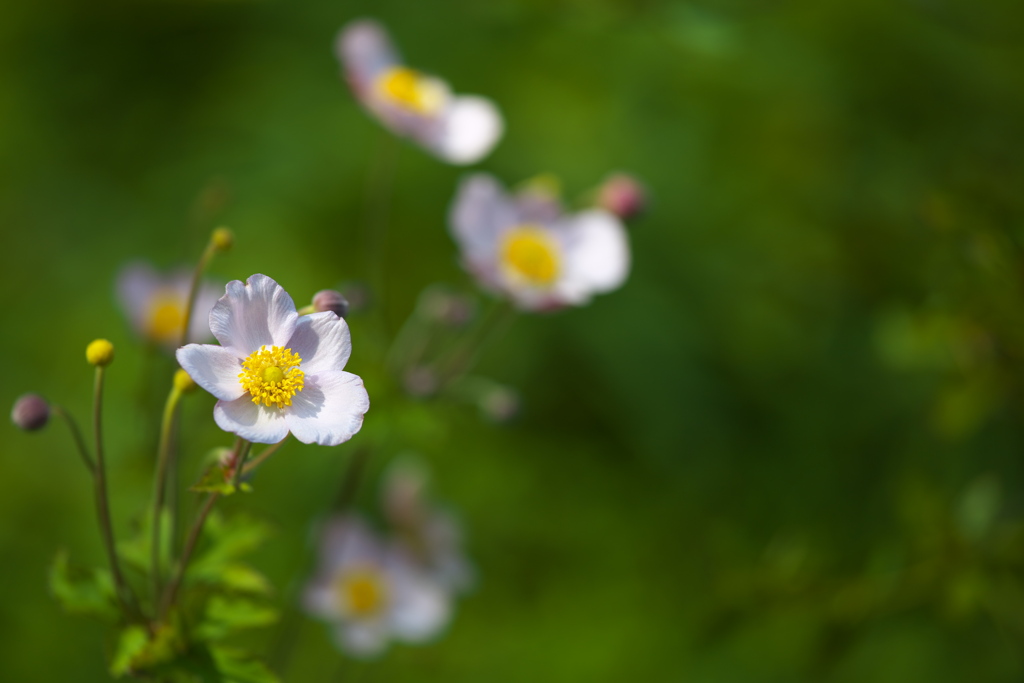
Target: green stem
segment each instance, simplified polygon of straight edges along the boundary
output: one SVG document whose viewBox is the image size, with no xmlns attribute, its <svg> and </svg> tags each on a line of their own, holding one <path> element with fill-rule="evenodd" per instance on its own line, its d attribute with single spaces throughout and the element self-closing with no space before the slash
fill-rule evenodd
<svg viewBox="0 0 1024 683">
<path fill-rule="evenodd" d="M 368 248 L 371 271 L 371 279 L 372 294 L 381 332 L 386 336 L 387 328 L 387 318 L 384 304 L 386 283 L 386 273 L 385 262 L 390 202 L 396 173 L 399 145 L 397 138 L 389 132 L 384 131 L 368 183 L 367 192 L 366 227 L 368 234 Z"/>
<path fill-rule="evenodd" d="M 279 442 L 266 448 L 258 455 L 247 462 L 244 467 L 243 474 L 248 474 L 256 469 L 287 442 L 288 438 L 287 437 Z"/>
<path fill-rule="evenodd" d="M 123 577 L 115 547 L 115 540 L 110 515 L 106 478 L 102 431 L 102 401 L 104 377 L 104 367 L 97 366 L 95 375 L 93 425 L 94 431 L 96 460 L 95 477 L 95 496 L 100 527 L 121 609 L 126 616 L 136 611 L 129 606 L 134 604 L 132 593 Z"/>
<path fill-rule="evenodd" d="M 161 622 L 165 621 L 169 610 L 177 598 L 185 572 L 207 519 L 220 495 L 217 491 L 209 494 L 189 532 L 182 553 L 170 582 L 164 592 L 160 605 L 158 615 Z M 234 448 L 234 458 L 240 472 L 252 443 L 240 437 L 236 441 Z M 238 477 L 238 472 L 236 472 L 236 486 Z"/>
<path fill-rule="evenodd" d="M 182 393 L 177 386 L 173 386 L 167 399 L 163 414 L 158 450 L 157 466 L 154 479 L 153 504 L 151 523 L 151 573 L 154 607 L 155 609 L 161 587 L 160 570 L 161 525 L 167 471 L 172 449 L 170 449 L 175 415 Z"/>
<path fill-rule="evenodd" d="M 194 307 L 198 292 L 199 285 L 203 274 L 217 250 L 215 245 L 211 240 L 207 245 L 194 271 L 190 284 L 188 297 L 183 318 L 183 323 L 179 347 L 188 343 L 188 333 L 190 326 Z"/>
<path fill-rule="evenodd" d="M 62 406 L 55 404 L 51 404 L 51 410 L 65 421 L 69 428 L 81 459 L 91 475 L 95 476 L 96 472 L 96 467 L 91 458 L 81 432 L 75 420 Z"/>
</svg>

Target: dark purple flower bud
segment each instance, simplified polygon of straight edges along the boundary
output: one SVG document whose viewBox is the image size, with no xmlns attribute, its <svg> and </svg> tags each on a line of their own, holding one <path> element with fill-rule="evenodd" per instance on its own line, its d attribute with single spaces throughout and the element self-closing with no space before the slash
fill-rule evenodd
<svg viewBox="0 0 1024 683">
<path fill-rule="evenodd" d="M 50 414 L 50 408 L 48 402 L 42 397 L 36 394 L 26 394 L 19 398 L 14 405 L 11 416 L 12 421 L 16 426 L 25 431 L 35 431 L 41 429 L 47 424 Z"/>
<path fill-rule="evenodd" d="M 340 292 L 333 290 L 321 290 L 314 295 L 312 302 L 313 307 L 316 312 L 332 311 L 341 318 L 345 318 L 349 311 L 349 302 Z"/>
</svg>

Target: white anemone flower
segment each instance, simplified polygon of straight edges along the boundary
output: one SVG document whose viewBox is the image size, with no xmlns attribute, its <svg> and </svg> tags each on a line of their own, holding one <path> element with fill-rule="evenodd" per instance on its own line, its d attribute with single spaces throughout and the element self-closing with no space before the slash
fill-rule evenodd
<svg viewBox="0 0 1024 683">
<path fill-rule="evenodd" d="M 332 519 L 326 524 L 321 538 L 319 567 L 316 575 L 306 586 L 303 602 L 308 614 L 333 624 L 337 645 L 352 656 L 369 658 L 382 653 L 391 639 L 414 643 L 426 642 L 438 635 L 451 618 L 450 596 L 442 586 L 420 571 L 392 547 L 379 540 L 358 517 L 346 516 Z"/>
<path fill-rule="evenodd" d="M 411 138 L 442 160 L 457 165 L 472 164 L 487 155 L 502 135 L 505 124 L 497 107 L 488 99 L 473 95 L 454 95 L 443 80 L 417 71 L 403 65 L 400 56 L 383 27 L 374 20 L 360 19 L 350 23 L 341 29 L 336 40 L 335 51 L 357 100 L 395 134 Z"/>
<path fill-rule="evenodd" d="M 181 342 L 181 336 L 192 275 L 188 269 L 181 269 L 165 274 L 160 273 L 146 262 L 135 262 L 127 265 L 120 271 L 117 281 L 117 295 L 133 329 L 143 338 L 170 349 L 177 348 Z M 198 290 L 190 323 L 187 341 L 206 341 L 212 337 L 208 321 L 210 312 L 220 295 L 219 286 L 207 281 L 202 281 Z"/>
<path fill-rule="evenodd" d="M 403 459 L 390 466 L 383 480 L 382 495 L 382 506 L 385 517 L 399 538 L 398 551 L 406 554 L 409 561 L 430 574 L 445 587 L 457 594 L 468 592 L 474 581 L 474 570 L 463 551 L 463 533 L 457 517 L 446 510 L 430 503 L 427 496 L 429 483 L 427 471 L 411 460 Z"/>
<path fill-rule="evenodd" d="M 228 283 L 224 294 L 209 314 L 210 329 L 222 346 L 191 344 L 177 350 L 177 360 L 194 381 L 219 399 L 213 412 L 219 427 L 255 443 L 278 443 L 290 432 L 301 442 L 332 446 L 348 440 L 359 430 L 369 406 L 368 395 L 359 376 L 343 371 L 352 350 L 348 324 L 331 311 L 299 316 L 292 299 L 280 285 L 266 275 L 255 274 L 244 283 L 236 280 Z"/>
<path fill-rule="evenodd" d="M 462 181 L 450 211 L 450 229 L 461 250 L 463 264 L 485 287 L 509 297 L 518 308 L 526 310 L 546 310 L 587 303 L 593 294 L 610 291 L 622 285 L 630 269 L 630 251 L 625 228 L 617 217 L 602 209 L 591 209 L 572 214 L 565 214 L 556 200 L 530 189 L 512 197 L 490 174 L 473 174 Z"/>
</svg>

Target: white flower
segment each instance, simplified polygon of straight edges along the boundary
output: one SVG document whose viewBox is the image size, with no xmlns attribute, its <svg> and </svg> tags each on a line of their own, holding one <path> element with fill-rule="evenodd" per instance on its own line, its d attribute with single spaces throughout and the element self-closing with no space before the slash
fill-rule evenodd
<svg viewBox="0 0 1024 683">
<path fill-rule="evenodd" d="M 382 26 L 373 20 L 362 19 L 348 23 L 338 34 L 335 49 L 347 79 L 357 99 L 386 126 L 397 134 L 410 137 L 444 161 L 455 164 L 472 164 L 485 156 L 501 137 L 504 126 L 500 112 L 490 100 L 477 96 L 453 95 L 445 82 L 435 77 L 420 73 L 403 65 L 399 55 Z"/>
<path fill-rule="evenodd" d="M 429 573 L 438 582 L 455 593 L 464 593 L 471 587 L 474 579 L 474 570 L 461 549 L 463 542 L 461 528 L 456 517 L 445 510 L 430 504 L 427 499 L 428 477 L 426 471 L 410 460 L 399 460 L 389 468 L 383 480 L 382 505 L 384 515 L 399 537 L 398 550 L 406 555 L 409 562 Z"/>
<path fill-rule="evenodd" d="M 117 281 L 117 294 L 133 328 L 142 337 L 172 349 L 179 346 L 192 275 L 185 268 L 168 274 L 160 274 L 149 264 L 141 262 L 127 264 L 120 272 Z M 212 337 L 208 323 L 209 313 L 219 297 L 219 286 L 203 281 L 198 290 L 189 326 L 188 341 L 205 341 Z"/>
<path fill-rule="evenodd" d="M 256 273 L 244 284 L 238 280 L 227 283 L 226 292 L 209 314 L 210 329 L 222 346 L 190 344 L 177 350 L 177 359 L 194 381 L 219 399 L 213 414 L 218 426 L 255 443 L 277 443 L 291 432 L 301 442 L 332 446 L 348 440 L 359 430 L 370 403 L 361 378 L 343 370 L 352 350 L 347 322 L 330 311 L 299 316 L 291 297 L 272 278 Z"/>
<path fill-rule="evenodd" d="M 424 642 L 439 634 L 450 619 L 450 597 L 443 587 L 405 560 L 403 556 L 377 538 L 360 519 L 348 516 L 333 519 L 326 525 L 321 540 L 319 569 L 304 591 L 304 605 L 307 613 L 334 624 L 338 646 L 356 657 L 371 657 L 383 651 L 391 638 L 413 643 Z"/>
<path fill-rule="evenodd" d="M 593 294 L 609 291 L 619 287 L 627 277 L 630 265 L 630 253 L 625 229 L 616 217 L 600 208 L 567 215 L 552 197 L 531 190 L 510 197 L 492 176 L 474 173 L 461 183 L 450 212 L 450 229 L 461 249 L 464 266 L 486 287 L 506 295 L 522 310 L 542 310 L 587 303 Z"/>
</svg>

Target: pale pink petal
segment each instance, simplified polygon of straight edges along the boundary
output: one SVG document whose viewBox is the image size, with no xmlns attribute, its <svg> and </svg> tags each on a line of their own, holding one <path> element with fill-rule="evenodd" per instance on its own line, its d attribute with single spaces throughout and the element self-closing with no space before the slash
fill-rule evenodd
<svg viewBox="0 0 1024 683">
<path fill-rule="evenodd" d="M 302 597 L 302 605 L 307 614 L 323 619 L 332 620 L 339 618 L 338 602 L 333 585 L 329 577 L 321 577 L 307 584 Z"/>
<path fill-rule="evenodd" d="M 220 428 L 255 443 L 272 444 L 279 442 L 288 435 L 288 427 L 282 410 L 275 407 L 257 406 L 253 403 L 249 395 L 245 395 L 232 401 L 219 401 L 214 408 L 214 420 Z"/>
<path fill-rule="evenodd" d="M 223 347 L 232 347 L 245 356 L 265 346 L 285 346 L 292 336 L 298 317 L 294 302 L 284 289 L 268 276 L 257 274 L 250 277 L 245 284 L 237 280 L 229 282 L 226 287 L 226 293 L 213 308 L 209 317 L 211 331 Z"/>
<path fill-rule="evenodd" d="M 487 155 L 499 140 L 504 130 L 504 123 L 498 108 L 488 99 L 477 96 L 457 96 L 452 99 L 445 111 L 443 117 L 444 122 L 440 129 L 440 136 L 429 145 L 441 158 L 453 164 L 464 165 L 475 163 Z"/>
<path fill-rule="evenodd" d="M 630 251 L 625 229 L 619 220 L 607 211 L 596 209 L 583 212 L 567 219 L 556 227 L 561 234 L 564 245 L 563 264 L 564 272 L 555 289 L 556 298 L 566 303 L 577 304 L 585 303 L 594 294 L 609 291 L 622 285 L 628 274 L 630 266 Z"/>
<path fill-rule="evenodd" d="M 137 334 L 146 335 L 150 312 L 150 302 L 154 294 L 162 284 L 160 275 L 148 264 L 141 262 L 134 262 L 123 267 L 119 273 L 116 286 L 118 298 L 130 321 Z"/>
<path fill-rule="evenodd" d="M 292 398 L 292 405 L 285 411 L 288 428 L 297 439 L 304 443 L 316 443 L 320 445 L 333 446 L 347 441 L 361 428 L 364 414 L 369 410 L 369 399 L 360 377 L 347 372 L 326 372 L 313 376 L 307 375 L 304 388 Z"/>
<path fill-rule="evenodd" d="M 340 30 L 335 41 L 335 52 L 357 94 L 370 87 L 376 75 L 399 62 L 399 56 L 385 30 L 378 22 L 368 19 L 359 19 L 349 23 Z"/>
<path fill-rule="evenodd" d="M 293 335 L 287 346 L 302 359 L 300 369 L 307 375 L 317 375 L 324 372 L 339 372 L 343 370 L 351 354 L 351 338 L 347 322 L 330 311 L 299 316 Z"/>
<path fill-rule="evenodd" d="M 189 327 L 188 341 L 201 342 L 211 339 L 213 335 L 210 329 L 210 313 L 220 297 L 223 287 L 203 281 L 197 294 Z"/>
<path fill-rule="evenodd" d="M 451 232 L 459 247 L 466 267 L 487 283 L 493 284 L 497 278 L 497 254 L 501 232 L 518 223 L 518 215 L 514 204 L 496 179 L 487 174 L 478 173 L 466 177 L 460 184 L 449 214 Z"/>
<path fill-rule="evenodd" d="M 410 642 L 422 642 L 437 636 L 450 620 L 451 614 L 451 598 L 448 592 L 438 583 L 416 570 L 402 568 L 392 572 L 391 628 L 396 638 Z"/>
<path fill-rule="evenodd" d="M 371 658 L 380 654 L 385 650 L 388 643 L 389 634 L 386 623 L 379 619 L 363 619 L 343 623 L 338 626 L 335 632 L 336 642 L 344 651 L 356 658 Z"/>
<path fill-rule="evenodd" d="M 231 349 L 213 345 L 190 344 L 176 350 L 177 360 L 181 366 L 197 384 L 222 401 L 232 401 L 242 396 L 245 391 L 238 376 L 241 371 L 241 358 Z"/>
</svg>

